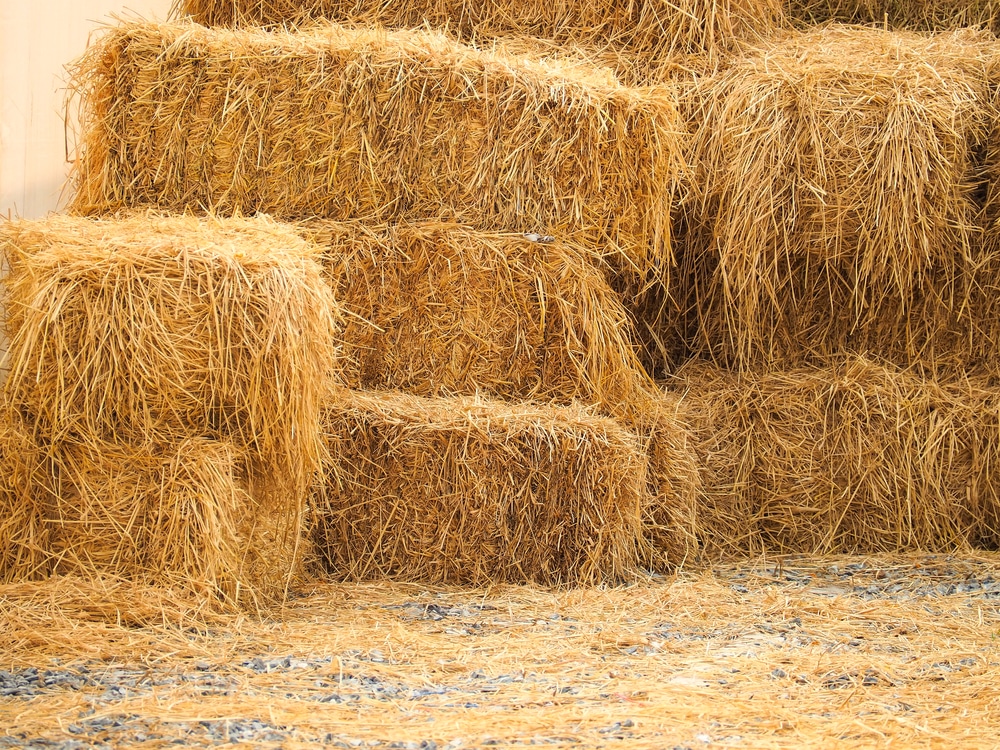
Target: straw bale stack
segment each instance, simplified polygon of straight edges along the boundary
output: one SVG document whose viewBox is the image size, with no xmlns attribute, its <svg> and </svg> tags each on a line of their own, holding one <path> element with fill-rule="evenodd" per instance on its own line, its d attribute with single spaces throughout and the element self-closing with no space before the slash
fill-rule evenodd
<svg viewBox="0 0 1000 750">
<path fill-rule="evenodd" d="M 329 404 L 324 425 L 330 460 L 315 498 L 317 550 L 331 574 L 344 580 L 389 576 L 399 579 L 470 584 L 502 582 L 579 583 L 626 580 L 637 573 L 640 560 L 648 556 L 642 523 L 643 505 L 648 502 L 647 460 L 637 439 L 613 420 L 595 416 L 580 407 L 556 407 L 462 399 L 426 399 L 402 393 L 346 392 Z"/>
<path fill-rule="evenodd" d="M 317 258 L 318 251 L 291 230 L 266 220 L 206 220 L 149 215 L 100 220 L 55 216 L 38 222 L 18 221 L 0 226 L 0 246 L 10 266 L 6 287 L 11 370 L 5 387 L 10 402 L 23 410 L 33 437 L 47 444 L 82 439 L 138 446 L 175 443 L 190 437 L 210 437 L 246 450 L 260 471 L 303 493 L 322 454 L 319 433 L 320 401 L 334 377 L 337 309 Z"/>
<path fill-rule="evenodd" d="M 692 95 L 690 118 L 699 124 L 693 146 L 702 192 L 685 219 L 691 236 L 679 262 L 687 316 L 678 324 L 693 352 L 738 369 L 783 366 L 845 351 L 872 351 L 899 364 L 931 370 L 996 364 L 999 336 L 996 291 L 1000 275 L 997 253 L 982 248 L 976 193 L 981 187 L 979 156 L 996 113 L 990 97 L 991 35 L 970 31 L 931 36 L 834 26 L 776 40 L 728 68 L 699 82 Z"/>
<path fill-rule="evenodd" d="M 789 0 L 788 13 L 791 18 L 812 24 L 834 21 L 859 24 L 872 24 L 890 28 L 923 31 L 936 31 L 978 26 L 996 29 L 1000 6 L 997 0 Z"/>
<path fill-rule="evenodd" d="M 265 212 L 282 219 L 323 218 L 388 223 L 404 220 L 456 219 L 486 230 L 564 235 L 579 232 L 640 278 L 665 279 L 671 266 L 670 211 L 684 165 L 684 132 L 670 88 L 623 88 L 607 70 L 476 50 L 434 32 L 355 29 L 326 24 L 301 33 L 208 29 L 200 26 L 129 23 L 109 30 L 89 51 L 75 70 L 75 89 L 84 98 L 83 131 L 75 174 L 74 212 L 88 214 L 132 206 L 152 205 L 171 210 L 214 210 L 223 214 Z"/>
<path fill-rule="evenodd" d="M 360 25 L 414 28 L 426 25 L 446 29 L 471 43 L 505 38 L 540 38 L 562 47 L 575 46 L 596 50 L 617 49 L 653 63 L 681 54 L 706 54 L 713 57 L 736 46 L 740 41 L 764 37 L 784 23 L 784 3 L 779 0 L 656 0 L 555 3 L 538 0 L 484 0 L 410 0 L 406 2 L 363 2 L 351 0 L 176 0 L 174 10 L 188 14 L 204 25 L 241 25 L 270 26 L 303 24 L 317 19 L 352 22 Z"/>
<path fill-rule="evenodd" d="M 336 298 L 345 311 L 341 350 L 345 384 L 360 390 L 401 390 L 421 396 L 481 395 L 507 400 L 578 401 L 599 406 L 602 413 L 617 417 L 636 413 L 654 388 L 639 363 L 630 334 L 629 314 L 599 268 L 602 260 L 580 244 L 560 239 L 552 243 L 534 242 L 521 235 L 477 231 L 464 225 L 433 223 L 376 227 L 361 223 L 313 222 L 303 230 L 325 248 L 326 271 Z"/>
<path fill-rule="evenodd" d="M 765 552 L 793 553 L 866 553 L 913 550 L 946 551 L 998 540 L 996 475 L 1000 446 L 996 389 L 967 379 L 943 383 L 884 366 L 861 357 L 847 356 L 816 366 L 758 375 L 725 373 L 707 364 L 686 367 L 671 386 L 686 394 L 699 442 L 698 453 L 707 473 L 697 521 L 702 549 L 713 557 Z"/>
</svg>

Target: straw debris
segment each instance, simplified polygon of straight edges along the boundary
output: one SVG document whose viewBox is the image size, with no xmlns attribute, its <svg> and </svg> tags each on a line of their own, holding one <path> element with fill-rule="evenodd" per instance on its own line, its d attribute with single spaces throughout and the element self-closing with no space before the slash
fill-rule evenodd
<svg viewBox="0 0 1000 750">
<path fill-rule="evenodd" d="M 387 31 L 323 25 L 298 33 L 208 29 L 195 25 L 125 23 L 102 36 L 75 68 L 75 88 L 85 104 L 72 210 L 83 215 L 145 204 L 173 210 L 213 210 L 223 214 L 264 212 L 283 219 L 323 218 L 385 223 L 408 220 L 454 219 L 488 230 L 561 236 L 580 232 L 595 246 L 618 259 L 622 269 L 644 278 L 666 279 L 671 263 L 670 212 L 684 165 L 684 133 L 670 88 L 623 88 L 607 70 L 473 49 L 430 31 Z"/>
<path fill-rule="evenodd" d="M 871 24 L 894 29 L 907 29 L 921 31 L 938 31 L 980 26 L 996 30 L 1000 4 L 995 0 L 791 0 L 788 5 L 788 13 L 791 18 L 812 24 L 834 21 L 859 24 Z"/>
<path fill-rule="evenodd" d="M 637 574 L 640 559 L 647 554 L 642 525 L 643 505 L 648 502 L 647 461 L 636 438 L 613 421 L 574 407 L 518 405 L 472 399 L 424 399 L 407 394 L 346 392 L 328 406 L 323 434 L 331 457 L 314 499 L 317 549 L 329 573 L 339 579 L 360 580 L 378 578 L 471 584 L 512 582 L 585 583 L 623 581 Z"/>
<path fill-rule="evenodd" d="M 998 497 L 994 473 L 1000 448 L 997 393 L 989 383 L 965 379 L 944 383 L 888 367 L 861 357 L 845 356 L 822 365 L 760 375 L 725 373 L 709 365 L 688 365 L 670 386 L 685 395 L 697 436 L 699 457 L 707 473 L 697 519 L 701 549 L 710 557 L 765 553 L 870 553 L 894 551 L 951 551 L 979 544 L 996 544 Z"/>
<path fill-rule="evenodd" d="M 982 248 L 976 192 L 982 187 L 979 162 L 995 113 L 990 94 L 991 35 L 970 31 L 932 36 L 833 26 L 779 39 L 695 86 L 689 117 L 698 124 L 693 147 L 702 192 L 686 218 L 690 238 L 680 259 L 684 320 L 666 322 L 689 341 L 691 352 L 736 368 L 784 366 L 844 351 L 872 351 L 901 365 L 954 370 L 997 362 L 997 253 Z"/>
</svg>

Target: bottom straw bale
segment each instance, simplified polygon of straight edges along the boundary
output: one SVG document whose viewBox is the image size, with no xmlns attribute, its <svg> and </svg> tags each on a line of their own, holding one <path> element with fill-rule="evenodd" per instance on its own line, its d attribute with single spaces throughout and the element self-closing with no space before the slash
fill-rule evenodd
<svg viewBox="0 0 1000 750">
<path fill-rule="evenodd" d="M 395 392 L 375 394 L 349 391 L 335 398 L 325 413 L 325 439 L 331 457 L 315 499 L 317 550 L 331 576 L 342 579 L 384 578 L 470 584 L 502 582 L 585 583 L 628 580 L 638 572 L 640 561 L 648 555 L 642 529 L 643 506 L 648 504 L 647 461 L 637 438 L 610 419 L 595 416 L 583 408 L 508 404 L 471 399 L 428 399 Z"/>
<path fill-rule="evenodd" d="M 677 375 L 671 387 L 684 393 L 694 420 L 699 454 L 707 475 L 699 506 L 698 526 L 701 549 L 710 557 L 762 553 L 870 553 L 914 550 L 946 551 L 997 542 L 997 494 L 993 475 L 1000 459 L 1000 432 L 997 428 L 997 399 L 992 388 L 966 380 L 944 383 L 885 367 L 862 357 L 844 356 L 819 366 L 761 375 L 724 373 L 704 363 L 686 367 Z"/>
<path fill-rule="evenodd" d="M 248 471 L 241 454 L 227 443 L 195 437 L 165 448 L 138 449 L 110 443 L 60 443 L 44 451 L 32 482 L 19 485 L 20 506 L 36 510 L 29 519 L 24 512 L 3 524 L 6 540 L 11 543 L 2 575 L 6 583 L 56 574 L 96 578 L 108 576 L 184 592 L 214 606 L 260 607 L 281 599 L 299 564 L 302 515 L 301 501 L 288 500 L 289 495 L 261 490 L 265 485 Z"/>
</svg>

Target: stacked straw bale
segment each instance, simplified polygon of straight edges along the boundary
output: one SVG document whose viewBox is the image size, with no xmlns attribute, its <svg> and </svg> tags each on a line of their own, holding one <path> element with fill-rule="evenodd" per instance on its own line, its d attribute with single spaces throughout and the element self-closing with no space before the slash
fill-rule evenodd
<svg viewBox="0 0 1000 750">
<path fill-rule="evenodd" d="M 332 576 L 353 580 L 389 576 L 399 579 L 474 584 L 503 582 L 578 583 L 625 580 L 638 573 L 640 561 L 648 556 L 642 525 L 643 505 L 648 502 L 647 460 L 636 437 L 611 420 L 579 408 L 512 404 L 471 399 L 426 399 L 402 393 L 367 393 L 347 391 L 328 405 L 323 430 L 330 456 L 315 502 L 317 549 Z"/>
<path fill-rule="evenodd" d="M 831 21 L 859 24 L 873 24 L 889 28 L 928 31 L 950 30 L 978 26 L 996 29 L 1000 6 L 997 0 L 790 0 L 788 7 L 788 16 L 803 22 L 813 24 Z"/>
<path fill-rule="evenodd" d="M 623 88 L 608 71 L 477 50 L 424 30 L 391 32 L 323 25 L 298 33 L 211 29 L 198 26 L 131 23 L 109 30 L 89 51 L 75 70 L 75 86 L 85 105 L 73 211 L 87 214 L 146 204 L 173 210 L 214 210 L 225 214 L 265 212 L 284 219 L 323 218 L 385 223 L 407 220 L 456 219 L 486 230 L 564 235 L 576 232 L 618 259 L 622 268 L 641 278 L 666 279 L 671 265 L 670 211 L 684 166 L 684 130 L 670 88 Z"/>
<path fill-rule="evenodd" d="M 325 248 L 325 267 L 337 300 L 345 310 L 341 349 L 345 384 L 357 390 L 400 390 L 422 396 L 476 395 L 508 400 L 573 401 L 596 405 L 609 416 L 636 416 L 654 389 L 637 358 L 627 312 L 600 269 L 600 258 L 573 241 L 533 242 L 522 235 L 477 231 L 461 225 L 435 223 L 378 227 L 360 223 L 313 222 L 304 231 Z"/>
<path fill-rule="evenodd" d="M 173 7 L 205 25 L 241 26 L 299 25 L 319 19 L 395 28 L 415 28 L 426 25 L 444 29 L 471 43 L 503 39 L 534 38 L 547 40 L 553 47 L 619 51 L 647 61 L 647 66 L 680 55 L 700 54 L 714 57 L 735 47 L 741 41 L 763 37 L 784 24 L 784 3 L 780 0 L 655 0 L 554 3 L 543 0 L 516 0 L 512 2 L 456 0 L 411 0 L 407 2 L 363 2 L 351 0 L 178 0 Z"/>
<path fill-rule="evenodd" d="M 337 310 L 317 259 L 319 251 L 290 229 L 266 220 L 204 220 L 148 214 L 103 220 L 63 217 L 9 223 L 0 228 L 0 246 L 11 269 L 5 285 L 11 362 L 4 397 L 18 430 L 42 461 L 30 482 L 16 482 L 15 492 L 39 508 L 43 541 L 19 546 L 42 555 L 42 562 L 5 564 L 4 577 L 18 578 L 29 572 L 122 575 L 141 582 L 183 583 L 227 601 L 258 604 L 281 597 L 301 558 L 300 535 L 306 496 L 324 449 L 319 434 L 320 404 L 335 380 Z"/>
<path fill-rule="evenodd" d="M 995 544 L 998 538 L 996 470 L 1000 449 L 996 388 L 966 379 L 945 384 L 849 355 L 819 366 L 756 375 L 723 372 L 710 365 L 687 366 L 670 386 L 684 393 L 699 442 L 698 453 L 707 473 L 697 519 L 701 548 L 709 557 L 762 553 L 868 553 L 912 550 L 945 551 L 977 544 Z"/>
<path fill-rule="evenodd" d="M 673 326 L 690 342 L 690 352 L 738 369 L 787 366 L 844 351 L 874 352 L 898 364 L 930 371 L 996 364 L 1000 332 L 996 293 L 1000 276 L 997 252 L 983 248 L 976 192 L 982 181 L 979 159 L 996 112 L 990 96 L 991 36 L 970 31 L 930 36 L 834 26 L 779 39 L 695 86 L 690 103 L 692 120 L 699 123 L 692 147 L 703 191 L 688 214 L 689 240 L 680 260 L 684 317 L 659 323 L 665 338 Z"/>
</svg>

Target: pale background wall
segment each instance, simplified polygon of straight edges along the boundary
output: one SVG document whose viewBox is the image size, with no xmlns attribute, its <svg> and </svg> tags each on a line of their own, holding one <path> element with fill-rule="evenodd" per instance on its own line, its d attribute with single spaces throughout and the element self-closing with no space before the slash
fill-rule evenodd
<svg viewBox="0 0 1000 750">
<path fill-rule="evenodd" d="M 81 55 L 85 49 L 89 35 L 104 24 L 113 23 L 111 15 L 164 21 L 170 9 L 171 0 L 32 0 L 0 0 L 0 215 L 36 218 L 63 207 L 68 196 L 63 194 L 68 172 L 64 121 L 66 74 L 64 66 Z"/>
</svg>

